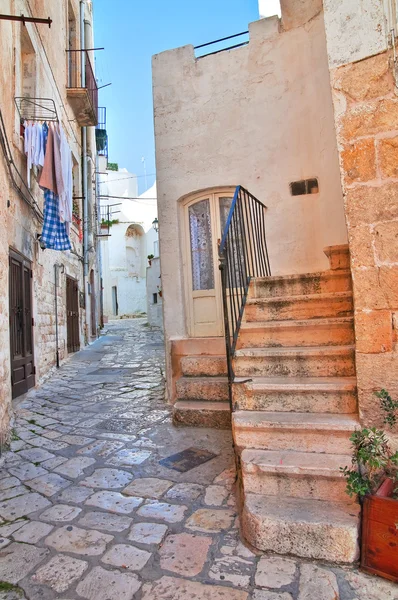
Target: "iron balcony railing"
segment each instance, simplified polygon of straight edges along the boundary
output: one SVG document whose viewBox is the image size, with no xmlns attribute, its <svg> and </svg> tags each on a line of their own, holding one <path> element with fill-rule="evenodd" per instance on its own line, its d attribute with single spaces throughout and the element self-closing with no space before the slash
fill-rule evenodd
<svg viewBox="0 0 398 600">
<path fill-rule="evenodd" d="M 108 138 L 106 126 L 106 107 L 98 107 L 98 123 L 96 127 L 96 142 L 97 154 L 100 156 L 104 156 L 108 159 Z"/>
<path fill-rule="evenodd" d="M 98 123 L 98 88 L 97 83 L 90 59 L 89 52 L 84 50 L 74 51 L 68 51 L 68 88 L 84 88 L 87 90 L 96 119 Z M 82 62 L 84 65 L 84 77 L 81 76 L 82 72 Z M 84 60 L 82 60 L 82 52 L 84 56 Z"/>
<path fill-rule="evenodd" d="M 250 284 L 251 278 L 271 276 L 271 272 L 267 247 L 265 219 L 266 206 L 241 186 L 237 186 L 219 248 L 219 256 L 222 286 L 225 335 L 229 385 L 231 398 L 231 387 L 234 380 L 233 360 Z"/>
</svg>

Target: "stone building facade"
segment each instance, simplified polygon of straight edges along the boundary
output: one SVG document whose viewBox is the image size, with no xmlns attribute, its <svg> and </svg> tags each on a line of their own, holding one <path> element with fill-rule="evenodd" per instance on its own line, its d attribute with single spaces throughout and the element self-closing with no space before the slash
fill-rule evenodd
<svg viewBox="0 0 398 600">
<path fill-rule="evenodd" d="M 157 233 L 153 228 L 152 223 L 157 216 L 156 184 L 139 196 L 136 177 L 123 167 L 115 171 L 106 169 L 100 166 L 101 216 L 101 244 L 103 291 L 103 311 L 105 320 L 137 315 L 147 313 L 147 300 L 146 277 L 148 261 L 147 256 L 153 254 L 158 238 Z"/>
<path fill-rule="evenodd" d="M 397 399 L 398 214 L 397 209 L 397 13 L 394 0 L 300 0 L 281 0 L 281 18 L 271 16 L 249 24 L 249 39 L 225 49 L 184 46 L 152 57 L 161 267 L 166 355 L 167 390 L 175 424 L 232 428 L 239 473 L 243 534 L 251 544 L 262 550 L 346 563 L 358 560 L 359 509 L 347 496 L 340 468 L 351 463 L 351 433 L 362 426 L 383 424 L 377 392 L 384 388 Z M 398 441 L 397 426 L 388 431 L 392 441 Z M 220 255 L 224 279 L 217 272 Z"/>
<path fill-rule="evenodd" d="M 386 388 L 394 398 L 398 397 L 398 353 L 397 346 L 398 274 L 398 110 L 397 85 L 398 77 L 394 46 L 397 36 L 397 13 L 394 1 L 365 0 L 345 3 L 344 8 L 329 0 L 325 0 L 325 21 L 336 134 L 339 152 L 341 180 L 351 259 L 355 310 L 356 362 L 360 417 L 364 424 L 381 426 L 382 420 L 378 402 L 374 395 L 375 390 Z"/>
<path fill-rule="evenodd" d="M 0 169 L 0 216 L 2 224 L 0 235 L 0 399 L 0 431 L 4 439 L 8 433 L 11 413 L 11 398 L 43 380 L 57 360 L 62 361 L 67 355 L 97 337 L 100 318 L 97 248 L 97 216 L 95 189 L 96 155 L 95 130 L 97 105 L 92 53 L 81 53 L 82 48 L 93 48 L 93 17 L 91 1 L 65 0 L 54 2 L 50 0 L 4 0 L 1 8 L 4 15 L 46 19 L 50 17 L 51 23 L 0 20 L 0 100 L 1 122 Z M 38 183 L 39 172 L 32 168 L 30 187 L 27 183 L 27 166 L 21 122 L 26 117 L 34 121 L 57 121 L 63 128 L 72 153 L 73 169 L 73 221 L 70 232 L 72 251 L 42 250 L 38 238 L 41 234 L 44 198 Z M 24 362 L 27 354 L 32 355 L 28 373 Z M 25 375 L 30 380 L 24 385 Z"/>
</svg>

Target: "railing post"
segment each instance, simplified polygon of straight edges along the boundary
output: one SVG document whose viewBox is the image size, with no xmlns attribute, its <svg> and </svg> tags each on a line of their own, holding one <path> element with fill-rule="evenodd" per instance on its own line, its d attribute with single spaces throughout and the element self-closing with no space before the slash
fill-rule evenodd
<svg viewBox="0 0 398 600">
<path fill-rule="evenodd" d="M 229 401 L 231 409 L 233 413 L 232 390 L 232 385 L 234 378 L 234 374 L 232 364 L 232 358 L 231 339 L 230 334 L 228 313 L 227 294 L 226 258 L 226 252 L 225 250 L 219 254 L 219 267 L 221 275 L 222 285 L 223 315 L 224 313 L 224 330 L 226 349 L 228 380 Z"/>
</svg>

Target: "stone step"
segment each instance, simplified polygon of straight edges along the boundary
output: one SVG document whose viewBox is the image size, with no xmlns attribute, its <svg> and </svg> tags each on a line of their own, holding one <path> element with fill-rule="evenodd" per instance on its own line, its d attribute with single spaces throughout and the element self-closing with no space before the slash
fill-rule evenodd
<svg viewBox="0 0 398 600">
<path fill-rule="evenodd" d="M 350 255 L 348 243 L 343 245 L 338 245 L 325 247 L 323 250 L 324 254 L 328 257 L 331 270 L 345 270 L 350 269 Z"/>
<path fill-rule="evenodd" d="M 204 427 L 222 429 L 231 429 L 231 414 L 229 402 L 188 401 L 177 401 L 173 407 L 173 423 L 177 426 L 182 426 Z"/>
<path fill-rule="evenodd" d="M 357 504 L 315 500 L 311 499 L 272 497 L 246 493 L 242 515 L 242 531 L 244 536 L 251 545 L 261 550 L 275 552 L 281 554 L 290 554 L 304 558 L 319 559 L 339 563 L 351 563 L 357 560 L 359 555 L 358 537 L 360 508 Z"/>
<path fill-rule="evenodd" d="M 351 444 L 349 437 L 359 425 L 356 415 L 342 415 L 323 413 L 268 412 L 260 411 L 244 411 L 240 410 L 234 412 L 232 416 L 232 426 L 234 439 L 236 446 L 242 449 L 248 448 L 270 450 L 285 450 L 303 452 L 339 454 L 351 454 Z"/>
<path fill-rule="evenodd" d="M 228 379 L 225 377 L 182 377 L 176 382 L 177 400 L 199 400 L 215 402 L 224 401 L 229 401 Z"/>
<path fill-rule="evenodd" d="M 219 356 L 193 355 L 191 356 L 185 356 L 181 358 L 181 371 L 184 376 L 193 377 L 200 377 L 204 376 L 211 377 L 215 377 L 222 376 L 227 374 L 227 364 L 225 356 Z"/>
<path fill-rule="evenodd" d="M 353 344 L 355 340 L 353 322 L 353 317 L 343 317 L 341 318 L 327 318 L 300 320 L 293 320 L 254 322 L 243 322 L 240 329 L 237 348 L 262 347 L 297 346 L 342 345 Z"/>
<path fill-rule="evenodd" d="M 355 375 L 355 346 L 318 346 L 316 347 L 264 348 L 248 348 L 236 350 L 234 360 L 234 372 L 237 377 L 246 377 L 259 376 L 266 377 L 279 376 L 284 377 L 289 376 L 298 377 L 349 377 Z"/>
<path fill-rule="evenodd" d="M 234 409 L 275 412 L 326 413 L 349 414 L 355 413 L 357 409 L 356 382 L 356 377 L 317 377 L 313 378 L 291 377 L 253 377 L 250 381 L 234 384 L 232 388 Z"/>
<path fill-rule="evenodd" d="M 302 274 L 297 274 L 256 278 L 252 280 L 249 290 L 249 296 L 253 298 L 259 298 L 284 297 L 294 295 L 304 295 L 350 291 L 352 290 L 351 270 L 348 269 L 344 270 L 333 270 Z"/>
<path fill-rule="evenodd" d="M 302 452 L 276 451 L 245 449 L 241 455 L 242 478 L 245 493 L 252 493 L 270 496 L 308 498 L 323 500 L 328 500 L 332 497 L 335 502 L 346 502 L 350 500 L 346 492 L 346 482 L 339 467 L 351 466 L 351 455 L 323 454 L 318 454 Z"/>
<path fill-rule="evenodd" d="M 248 322 L 259 321 L 304 320 L 310 319 L 343 317 L 352 316 L 353 307 L 352 292 L 337 292 L 335 293 L 321 293 L 317 294 L 284 296 L 269 298 L 249 298 L 246 303 L 244 315 L 244 320 Z"/>
</svg>

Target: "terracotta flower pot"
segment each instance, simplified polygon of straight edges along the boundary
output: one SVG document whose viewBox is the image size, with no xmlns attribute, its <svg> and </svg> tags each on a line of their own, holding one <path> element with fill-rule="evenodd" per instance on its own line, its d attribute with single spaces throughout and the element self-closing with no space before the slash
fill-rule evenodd
<svg viewBox="0 0 398 600">
<path fill-rule="evenodd" d="M 375 494 L 366 496 L 363 503 L 362 524 L 362 534 L 361 567 L 366 571 L 398 583 L 398 500 L 391 497 L 394 489 L 394 480 L 386 479 Z"/>
</svg>

